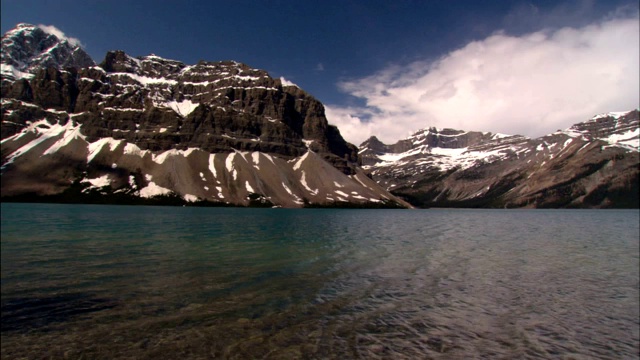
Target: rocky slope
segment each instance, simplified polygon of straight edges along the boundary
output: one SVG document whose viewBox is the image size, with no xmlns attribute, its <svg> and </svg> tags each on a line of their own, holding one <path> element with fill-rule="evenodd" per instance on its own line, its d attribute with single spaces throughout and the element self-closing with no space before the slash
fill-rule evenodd
<svg viewBox="0 0 640 360">
<path fill-rule="evenodd" d="M 135 202 L 139 199 L 168 199 L 172 202 L 207 202 L 211 204 L 301 207 L 306 206 L 408 206 L 368 178 L 359 167 L 356 147 L 344 141 L 337 128 L 328 124 L 321 103 L 296 86 L 287 86 L 267 73 L 233 61 L 206 62 L 190 65 L 152 55 L 134 58 L 121 51 L 109 52 L 98 66 L 83 51 L 33 25 L 21 24 L 2 37 L 2 117 L 1 174 L 3 199 L 54 199 L 58 201 Z"/>
<path fill-rule="evenodd" d="M 419 131 L 413 135 L 392 145 L 385 145 L 374 136 L 360 145 L 363 166 L 375 181 L 397 195 L 420 207 L 528 207 L 549 208 L 564 207 L 587 208 L 639 208 L 639 119 L 638 110 L 628 112 L 602 114 L 564 130 L 535 139 L 523 137 L 479 132 L 432 128 Z"/>
</svg>

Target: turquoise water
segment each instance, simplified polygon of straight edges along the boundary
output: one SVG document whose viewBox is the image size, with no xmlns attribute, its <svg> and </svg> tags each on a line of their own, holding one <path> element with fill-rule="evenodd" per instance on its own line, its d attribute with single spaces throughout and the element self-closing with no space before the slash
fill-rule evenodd
<svg viewBox="0 0 640 360">
<path fill-rule="evenodd" d="M 436 359 L 465 358 L 638 358 L 639 324 L 639 212 L 635 210 L 411 210 L 250 209 L 32 204 L 1 204 L 2 358 L 176 359 L 243 358 L 432 358 Z"/>
</svg>

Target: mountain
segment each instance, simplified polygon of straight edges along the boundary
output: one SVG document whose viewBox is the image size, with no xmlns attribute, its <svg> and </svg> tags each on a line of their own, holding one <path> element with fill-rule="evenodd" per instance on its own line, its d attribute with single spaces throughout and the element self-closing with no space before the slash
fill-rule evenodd
<svg viewBox="0 0 640 360">
<path fill-rule="evenodd" d="M 389 193 L 366 176 L 360 167 L 357 148 L 343 139 L 336 127 L 328 124 L 322 104 L 297 86 L 289 86 L 265 72 L 234 61 L 206 62 L 190 65 L 156 56 L 132 57 L 122 51 L 111 51 L 98 66 L 80 49 L 32 25 L 21 24 L 2 37 L 2 116 L 1 175 L 3 200 L 136 203 L 205 203 L 210 205 L 277 206 L 291 207 L 324 206 L 405 207 L 409 205 Z"/>
<path fill-rule="evenodd" d="M 65 39 L 60 39 L 55 35 L 47 32 L 41 27 L 23 23 L 6 33 L 2 38 L 2 49 L 1 60 L 3 84 L 5 80 L 12 81 L 21 78 L 31 78 L 39 69 L 49 67 L 63 68 L 68 67 L 87 67 L 96 65 L 90 56 L 79 46 L 71 43 Z"/>
<path fill-rule="evenodd" d="M 422 130 L 392 145 L 387 145 L 372 137 L 360 145 L 363 167 L 376 182 L 418 207 L 497 207 L 518 208 L 522 207 L 549 208 L 639 208 L 639 114 L 637 109 L 627 112 L 601 114 L 565 129 L 533 140 L 526 137 L 482 132 L 430 128 Z"/>
</svg>

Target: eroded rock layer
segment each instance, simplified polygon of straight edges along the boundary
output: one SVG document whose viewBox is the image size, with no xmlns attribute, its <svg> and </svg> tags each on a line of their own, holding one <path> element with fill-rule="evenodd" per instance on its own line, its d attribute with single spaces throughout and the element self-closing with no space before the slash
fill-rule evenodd
<svg viewBox="0 0 640 360">
<path fill-rule="evenodd" d="M 322 206 L 397 206 L 402 203 L 365 176 L 359 167 L 357 148 L 343 139 L 336 127 L 328 124 L 321 103 L 296 86 L 287 86 L 267 73 L 234 61 L 206 62 L 190 65 L 156 56 L 132 57 L 121 51 L 109 52 L 98 66 L 81 50 L 32 25 L 22 24 L 3 36 L 2 81 L 2 197 L 13 197 L 69 194 L 82 201 L 83 194 L 89 196 L 149 198 L 171 196 L 192 202 L 201 201 L 237 205 Z M 38 38 L 39 46 L 25 46 L 32 43 Z"/>
</svg>

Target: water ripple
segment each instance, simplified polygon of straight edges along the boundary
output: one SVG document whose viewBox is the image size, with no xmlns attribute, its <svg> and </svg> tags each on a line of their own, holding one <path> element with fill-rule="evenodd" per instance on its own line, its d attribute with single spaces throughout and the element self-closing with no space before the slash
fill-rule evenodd
<svg viewBox="0 0 640 360">
<path fill-rule="evenodd" d="M 336 358 L 396 359 L 637 358 L 640 343 L 638 211 L 561 211 L 435 210 L 417 211 L 222 209 L 2 204 L 2 358 L 213 358 Z"/>
</svg>

